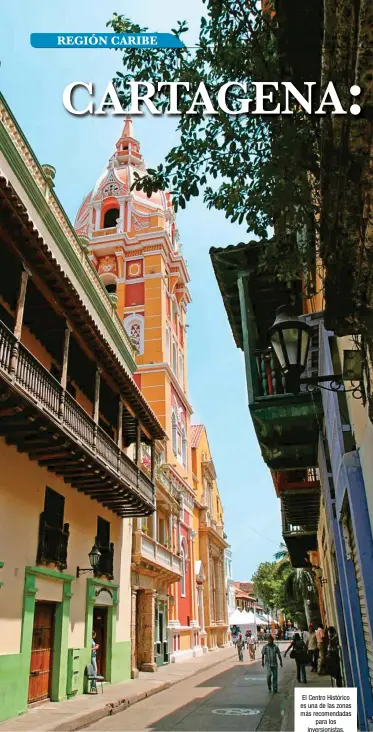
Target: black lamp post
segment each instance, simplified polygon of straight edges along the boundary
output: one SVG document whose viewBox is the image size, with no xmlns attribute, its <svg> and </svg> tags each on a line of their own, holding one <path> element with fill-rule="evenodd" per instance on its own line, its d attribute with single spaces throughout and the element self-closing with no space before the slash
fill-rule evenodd
<svg viewBox="0 0 373 732">
<path fill-rule="evenodd" d="M 88 555 L 91 566 L 90 568 L 83 568 L 77 567 L 76 577 L 79 578 L 80 574 L 92 572 L 97 568 L 101 555 L 101 553 L 95 544 L 94 544 L 91 550 Z"/>
<path fill-rule="evenodd" d="M 286 387 L 288 393 L 299 394 L 301 384 L 306 385 L 306 391 L 312 391 L 317 386 L 334 392 L 344 390 L 342 374 L 335 374 L 324 376 L 300 377 L 306 368 L 312 329 L 307 323 L 291 312 L 291 307 L 284 305 L 277 309 L 275 322 L 268 331 L 270 341 L 279 363 L 281 371 L 285 375 Z M 350 390 L 361 397 L 361 385 Z M 329 382 L 329 386 L 320 386 L 324 382 Z"/>
</svg>

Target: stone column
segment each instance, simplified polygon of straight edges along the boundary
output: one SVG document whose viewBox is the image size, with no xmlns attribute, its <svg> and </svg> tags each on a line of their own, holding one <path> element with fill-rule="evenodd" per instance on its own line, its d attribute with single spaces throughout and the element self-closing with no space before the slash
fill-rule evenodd
<svg viewBox="0 0 373 732">
<path fill-rule="evenodd" d="M 99 230 L 100 228 L 100 213 L 101 215 L 100 205 L 95 205 L 94 208 L 96 216 L 95 217 L 95 223 L 94 227 L 95 231 Z"/>
<path fill-rule="evenodd" d="M 177 523 L 177 551 L 180 555 L 181 551 L 181 537 L 180 524 L 180 520 L 178 516 Z"/>
<path fill-rule="evenodd" d="M 120 206 L 119 217 L 122 223 L 122 228 L 124 232 L 125 223 L 124 219 L 125 213 L 125 201 L 123 200 L 120 201 Z"/>
<path fill-rule="evenodd" d="M 155 498 L 155 509 L 153 514 L 152 515 L 152 537 L 154 541 L 158 541 L 157 521 L 157 502 Z"/>
<path fill-rule="evenodd" d="M 137 666 L 137 646 L 136 642 L 137 630 L 137 614 L 136 610 L 137 602 L 137 589 L 132 587 L 131 594 L 131 678 L 133 679 L 138 677 L 139 673 Z"/>
<path fill-rule="evenodd" d="M 151 445 L 151 480 L 153 484 L 155 483 L 156 467 L 156 455 L 155 444 L 155 440 L 152 440 Z"/>
<path fill-rule="evenodd" d="M 157 671 L 157 666 L 154 660 L 155 628 L 155 590 L 151 589 L 147 590 L 140 590 L 139 595 L 138 610 L 139 616 L 138 620 L 139 638 L 141 638 L 141 643 L 138 648 L 138 662 L 141 671 L 153 672 Z"/>
<path fill-rule="evenodd" d="M 173 517 L 172 510 L 170 510 L 169 517 L 169 548 L 172 553 L 173 551 Z"/>
</svg>

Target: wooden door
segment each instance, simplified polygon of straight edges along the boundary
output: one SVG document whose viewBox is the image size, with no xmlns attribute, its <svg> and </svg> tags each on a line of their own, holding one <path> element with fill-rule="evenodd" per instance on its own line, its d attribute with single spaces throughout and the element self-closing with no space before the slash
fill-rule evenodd
<svg viewBox="0 0 373 732">
<path fill-rule="evenodd" d="M 103 606 L 97 606 L 94 608 L 93 621 L 93 628 L 96 632 L 96 642 L 99 646 L 96 654 L 97 670 L 98 674 L 105 677 L 107 637 L 107 607 Z"/>
<path fill-rule="evenodd" d="M 30 703 L 50 698 L 50 694 L 52 670 L 53 652 L 54 621 L 55 615 L 55 603 L 49 603 L 35 602 L 35 608 L 32 643 L 31 656 L 28 701 Z"/>
</svg>

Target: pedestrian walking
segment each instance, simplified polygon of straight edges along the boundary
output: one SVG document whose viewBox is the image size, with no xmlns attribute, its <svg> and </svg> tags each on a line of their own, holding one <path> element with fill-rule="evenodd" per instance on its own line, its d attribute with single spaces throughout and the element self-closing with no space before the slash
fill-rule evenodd
<svg viewBox="0 0 373 732">
<path fill-rule="evenodd" d="M 250 660 L 255 660 L 256 648 L 256 640 L 251 631 L 247 631 L 246 641 L 247 643 L 247 647 L 249 651 L 249 654 Z"/>
<path fill-rule="evenodd" d="M 238 630 L 236 625 L 234 625 L 232 626 L 231 635 L 232 641 L 234 646 L 236 646 L 238 634 Z"/>
<path fill-rule="evenodd" d="M 318 675 L 325 675 L 325 659 L 326 653 L 325 644 L 326 640 L 325 633 L 323 626 L 320 622 L 316 631 L 318 651 Z"/>
<path fill-rule="evenodd" d="M 239 661 L 243 661 L 244 640 L 241 633 L 239 633 L 237 640 L 236 646 L 238 651 L 238 655 Z"/>
<path fill-rule="evenodd" d="M 328 638 L 328 643 L 325 662 L 326 672 L 336 680 L 337 687 L 341 687 L 342 683 L 341 668 L 339 652 L 339 641 L 336 629 L 332 626 L 327 628 Z"/>
<path fill-rule="evenodd" d="M 286 650 L 284 656 L 285 658 L 290 649 L 290 658 L 294 659 L 296 663 L 297 675 L 297 681 L 303 683 L 307 683 L 306 672 L 306 666 L 308 659 L 307 649 L 305 643 L 301 638 L 299 633 L 295 633 L 294 638 Z"/>
<path fill-rule="evenodd" d="M 91 663 L 93 667 L 95 677 L 96 675 L 97 677 L 97 650 L 99 649 L 99 645 L 96 642 L 96 633 L 93 629 L 92 635 L 91 648 Z M 96 690 L 97 688 L 96 679 L 93 679 L 91 685 L 91 690 L 97 691 Z"/>
<path fill-rule="evenodd" d="M 281 668 L 283 664 L 279 648 L 274 642 L 273 636 L 269 634 L 267 643 L 262 650 L 262 667 L 266 666 L 266 672 L 268 689 L 270 692 L 273 684 L 273 692 L 278 693 L 278 665 L 277 659 L 278 657 Z"/>
<path fill-rule="evenodd" d="M 317 672 L 317 665 L 319 652 L 318 651 L 317 636 L 313 624 L 309 624 L 309 637 L 307 645 L 309 663 L 311 664 L 311 672 Z"/>
</svg>

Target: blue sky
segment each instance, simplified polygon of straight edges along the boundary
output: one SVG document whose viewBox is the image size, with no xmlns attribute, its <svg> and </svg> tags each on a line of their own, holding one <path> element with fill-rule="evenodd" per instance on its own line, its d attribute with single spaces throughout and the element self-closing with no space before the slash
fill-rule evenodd
<svg viewBox="0 0 373 732">
<path fill-rule="evenodd" d="M 49 163 L 56 167 L 56 192 L 72 221 L 83 197 L 93 186 L 113 151 L 122 126 L 120 117 L 69 116 L 62 104 L 62 93 L 68 83 L 78 80 L 95 82 L 99 97 L 116 71 L 121 69 L 121 53 L 108 50 L 74 49 L 32 49 L 29 40 L 31 32 L 103 32 L 112 12 L 122 13 L 153 31 L 168 32 L 178 20 L 188 20 L 190 32 L 183 40 L 193 46 L 198 37 L 199 21 L 204 9 L 203 0 L 164 0 L 160 3 L 140 0 L 131 3 L 117 0 L 28 0 L 13 0 L 2 7 L 0 33 L 0 88 L 41 163 Z M 262 459 L 248 411 L 243 355 L 235 346 L 210 261 L 209 248 L 237 243 L 249 237 L 245 230 L 228 222 L 220 212 L 208 211 L 202 200 L 197 199 L 178 215 L 178 225 L 191 279 L 192 303 L 188 311 L 189 396 L 195 411 L 194 423 L 203 422 L 207 428 L 225 511 L 226 530 L 232 547 L 234 580 L 250 580 L 259 562 L 272 559 L 281 538 L 279 505 L 268 470 Z M 147 166 L 154 167 L 163 160 L 168 150 L 177 140 L 175 119 L 161 117 L 135 118 L 135 129 Z"/>
</svg>

